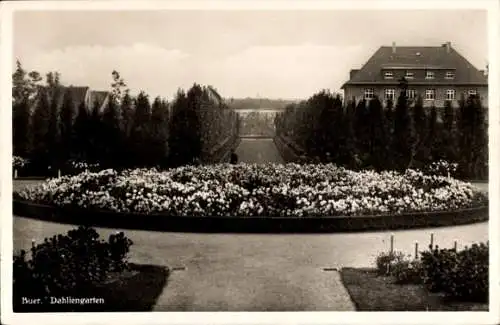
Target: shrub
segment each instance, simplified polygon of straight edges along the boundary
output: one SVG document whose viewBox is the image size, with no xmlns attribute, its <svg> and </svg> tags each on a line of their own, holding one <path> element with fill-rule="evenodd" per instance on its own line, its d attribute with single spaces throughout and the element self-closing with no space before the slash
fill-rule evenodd
<svg viewBox="0 0 500 325">
<path fill-rule="evenodd" d="M 377 273 L 380 275 L 391 275 L 391 272 L 392 266 L 401 262 L 404 260 L 405 256 L 402 252 L 395 251 L 393 252 L 385 252 L 381 253 L 377 256 L 376 261 Z"/>
<path fill-rule="evenodd" d="M 411 259 L 411 256 L 405 256 L 404 253 L 396 251 L 392 253 L 383 252 L 377 256 L 376 261 L 377 272 L 379 275 L 392 276 L 395 278 L 396 283 L 403 284 L 412 283 L 417 284 L 422 282 L 422 267 L 420 261 Z"/>
<path fill-rule="evenodd" d="M 391 268 L 391 274 L 396 278 L 396 283 L 401 284 L 422 284 L 422 264 L 420 260 L 415 260 L 406 259 L 394 264 Z"/>
<path fill-rule="evenodd" d="M 99 239 L 99 234 L 92 228 L 84 226 L 71 230 L 65 235 L 60 234 L 51 238 L 45 238 L 44 243 L 31 247 L 31 259 L 27 260 L 26 251 L 22 250 L 19 255 L 13 257 L 13 276 L 14 302 L 19 301 L 23 297 L 46 297 L 69 296 L 77 294 L 80 296 L 95 284 L 100 283 L 108 278 L 112 272 L 120 272 L 128 267 L 126 257 L 133 242 L 122 233 L 112 234 L 107 242 Z"/>
<path fill-rule="evenodd" d="M 472 247 L 463 250 L 458 253 L 458 267 L 453 269 L 449 277 L 449 287 L 446 288 L 446 292 L 450 295 L 456 297 L 469 299 L 477 301 L 488 301 L 489 283 L 489 245 L 482 243 L 478 244 L 473 244 Z"/>
<path fill-rule="evenodd" d="M 470 247 L 458 252 L 452 249 L 439 249 L 439 247 L 422 253 L 423 282 L 431 292 L 441 291 L 454 298 L 483 302 L 488 300 L 489 285 L 488 281 L 489 273 L 489 244 L 480 243 L 482 244 L 475 244 Z"/>
</svg>

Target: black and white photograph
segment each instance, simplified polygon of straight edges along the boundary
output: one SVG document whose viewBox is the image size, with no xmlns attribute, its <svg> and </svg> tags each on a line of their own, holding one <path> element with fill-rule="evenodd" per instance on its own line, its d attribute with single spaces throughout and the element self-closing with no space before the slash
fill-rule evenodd
<svg viewBox="0 0 500 325">
<path fill-rule="evenodd" d="M 19 325 L 29 319 L 41 323 L 195 323 L 253 324 L 258 323 L 419 323 L 498 324 L 498 235 L 498 153 L 498 74 L 499 1 L 467 1 L 455 7 L 452 1 L 415 2 L 351 1 L 293 1 L 191 2 L 158 1 L 139 3 L 116 1 L 6 2 L 2 4 L 1 81 L 2 119 L 2 287 L 1 322 Z M 362 312 L 388 312 L 386 317 L 368 315 Z"/>
</svg>

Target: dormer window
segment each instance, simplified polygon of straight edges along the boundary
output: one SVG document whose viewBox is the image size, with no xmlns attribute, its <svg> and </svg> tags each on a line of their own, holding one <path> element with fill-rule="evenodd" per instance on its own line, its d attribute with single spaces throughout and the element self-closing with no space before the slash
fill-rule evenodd
<svg viewBox="0 0 500 325">
<path fill-rule="evenodd" d="M 434 79 L 435 76 L 433 71 L 426 71 L 426 74 L 425 79 Z"/>
<path fill-rule="evenodd" d="M 450 71 L 447 71 L 445 75 L 445 79 L 454 79 L 455 75 L 454 72 Z"/>
<path fill-rule="evenodd" d="M 414 79 L 414 73 L 410 71 L 406 71 L 405 78 L 408 79 Z"/>
<path fill-rule="evenodd" d="M 385 72 L 384 73 L 384 79 L 392 79 L 394 78 L 393 73 L 392 71 L 387 71 Z"/>
</svg>

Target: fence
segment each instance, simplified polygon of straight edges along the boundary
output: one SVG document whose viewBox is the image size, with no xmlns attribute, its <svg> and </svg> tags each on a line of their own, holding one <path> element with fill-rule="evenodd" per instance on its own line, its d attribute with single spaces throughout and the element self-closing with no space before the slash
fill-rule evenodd
<svg viewBox="0 0 500 325">
<path fill-rule="evenodd" d="M 394 234 L 390 234 L 390 245 L 389 252 L 391 256 L 395 253 L 394 246 Z M 415 240 L 414 247 L 414 253 L 413 255 L 415 260 L 419 259 L 419 242 Z M 431 250 L 435 248 L 434 242 L 435 243 L 434 233 L 430 233 L 430 237 L 429 246 L 428 246 Z M 457 251 L 457 247 L 458 241 L 455 239 L 453 242 L 453 248 L 456 252 Z"/>
</svg>

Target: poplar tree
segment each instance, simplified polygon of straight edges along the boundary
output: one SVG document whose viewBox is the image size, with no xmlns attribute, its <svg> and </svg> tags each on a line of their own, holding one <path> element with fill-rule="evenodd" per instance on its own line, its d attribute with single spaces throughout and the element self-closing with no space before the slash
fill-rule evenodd
<svg viewBox="0 0 500 325">
<path fill-rule="evenodd" d="M 399 171 L 403 171 L 410 166 L 413 161 L 414 153 L 414 132 L 411 117 L 409 111 L 407 98 L 405 89 L 402 89 L 397 100 L 394 116 L 393 152 L 394 156 L 395 169 Z"/>
<path fill-rule="evenodd" d="M 59 124 L 61 143 L 60 150 L 61 154 L 61 158 L 64 162 L 71 158 L 72 154 L 72 150 L 74 143 L 74 139 L 73 124 L 75 112 L 74 104 L 69 90 L 66 90 L 63 97 L 63 101 L 62 106 L 60 111 Z"/>
</svg>

